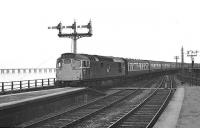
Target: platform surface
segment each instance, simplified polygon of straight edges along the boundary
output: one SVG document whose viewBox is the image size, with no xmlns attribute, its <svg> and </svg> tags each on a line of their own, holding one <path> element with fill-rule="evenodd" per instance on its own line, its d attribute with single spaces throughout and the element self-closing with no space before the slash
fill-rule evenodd
<svg viewBox="0 0 200 128">
<path fill-rule="evenodd" d="M 162 114 L 159 118 L 157 122 L 154 126 L 153 128 L 176 128 L 176 125 L 178 120 L 182 105 L 184 97 L 184 88 L 182 87 L 178 87 L 174 95 L 166 108 Z"/>
<path fill-rule="evenodd" d="M 179 118 L 176 128 L 199 128 L 200 126 L 200 86 L 193 86 L 185 85 L 185 97 L 183 103 L 183 104 Z"/>
<path fill-rule="evenodd" d="M 20 103 L 24 102 L 38 99 L 47 97 L 61 94 L 74 92 L 77 91 L 85 89 L 86 88 L 80 88 L 68 87 L 64 87 L 66 88 L 61 88 L 51 89 L 45 90 L 35 91 L 20 93 L 4 95 L 0 95 L 0 108 L 2 107 L 11 105 Z"/>
</svg>

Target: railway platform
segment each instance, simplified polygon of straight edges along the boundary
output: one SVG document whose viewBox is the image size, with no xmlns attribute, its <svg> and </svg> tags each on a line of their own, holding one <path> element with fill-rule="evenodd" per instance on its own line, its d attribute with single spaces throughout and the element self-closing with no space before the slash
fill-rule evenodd
<svg viewBox="0 0 200 128">
<path fill-rule="evenodd" d="M 71 95 L 76 94 L 78 94 L 86 90 L 86 88 L 80 88 L 66 87 L 64 88 L 60 88 L 45 90 L 36 91 L 20 93 L 15 94 L 3 95 L 0 96 L 0 127 L 7 127 L 14 126 L 23 122 L 42 115 L 42 114 L 49 113 L 53 112 L 55 109 L 61 107 L 61 105 L 67 105 L 70 101 L 66 98 L 70 97 L 74 97 Z"/>
<path fill-rule="evenodd" d="M 19 105 L 23 103 L 29 102 L 37 100 L 48 97 L 56 96 L 64 94 L 76 92 L 82 90 L 86 88 L 78 88 L 66 87 L 64 88 L 59 88 L 46 90 L 34 91 L 21 93 L 5 95 L 0 95 L 0 110 L 13 106 Z"/>
</svg>

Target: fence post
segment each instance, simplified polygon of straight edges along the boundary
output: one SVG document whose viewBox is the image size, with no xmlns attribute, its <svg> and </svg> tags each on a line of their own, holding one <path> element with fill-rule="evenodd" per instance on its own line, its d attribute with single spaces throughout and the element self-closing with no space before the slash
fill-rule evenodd
<svg viewBox="0 0 200 128">
<path fill-rule="evenodd" d="M 37 87 L 37 80 L 35 80 L 35 87 Z"/>
<path fill-rule="evenodd" d="M 55 87 L 55 78 L 53 78 L 54 85 Z"/>
<path fill-rule="evenodd" d="M 30 88 L 30 80 L 28 80 L 28 88 Z"/>
<path fill-rule="evenodd" d="M 22 81 L 20 81 L 20 91 L 22 88 Z"/>
<path fill-rule="evenodd" d="M 48 87 L 50 83 L 49 78 L 48 77 Z"/>
<path fill-rule="evenodd" d="M 42 88 L 43 86 L 43 78 L 42 80 Z"/>
<path fill-rule="evenodd" d="M 4 92 L 4 82 L 2 82 L 2 92 Z"/>
<path fill-rule="evenodd" d="M 13 88 L 14 84 L 12 80 L 11 85 L 11 89 L 13 92 Z"/>
</svg>

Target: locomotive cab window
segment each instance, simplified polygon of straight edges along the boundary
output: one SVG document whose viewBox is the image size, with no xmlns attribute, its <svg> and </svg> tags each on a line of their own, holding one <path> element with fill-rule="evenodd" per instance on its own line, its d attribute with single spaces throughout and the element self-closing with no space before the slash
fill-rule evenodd
<svg viewBox="0 0 200 128">
<path fill-rule="evenodd" d="M 57 64 L 57 68 L 61 68 L 62 66 L 62 61 L 58 61 Z"/>
<path fill-rule="evenodd" d="M 70 64 L 71 63 L 71 59 L 65 59 L 64 62 L 66 64 Z"/>
</svg>

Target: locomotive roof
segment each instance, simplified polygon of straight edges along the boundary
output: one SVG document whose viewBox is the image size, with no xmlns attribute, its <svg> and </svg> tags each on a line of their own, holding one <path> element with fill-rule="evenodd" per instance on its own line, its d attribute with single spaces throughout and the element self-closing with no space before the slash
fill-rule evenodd
<svg viewBox="0 0 200 128">
<path fill-rule="evenodd" d="M 93 61 L 101 61 L 114 62 L 113 58 L 112 57 L 108 57 L 96 55 L 81 54 L 67 53 L 65 53 L 61 55 L 61 58 L 72 58 L 81 59 L 82 60 L 83 59 Z"/>
<path fill-rule="evenodd" d="M 61 55 L 61 58 L 71 58 L 82 59 L 80 60 L 84 59 L 88 60 L 88 57 L 86 57 L 80 54 L 69 53 L 65 53 Z"/>
</svg>

